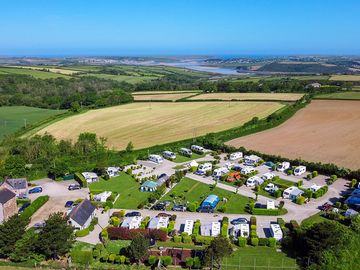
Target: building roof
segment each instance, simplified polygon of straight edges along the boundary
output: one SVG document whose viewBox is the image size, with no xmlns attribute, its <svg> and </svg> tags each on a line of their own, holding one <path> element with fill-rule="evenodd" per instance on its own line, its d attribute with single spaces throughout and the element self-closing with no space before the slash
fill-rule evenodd
<svg viewBox="0 0 360 270">
<path fill-rule="evenodd" d="M 157 183 L 153 181 L 149 180 L 148 180 L 142 184 L 141 187 L 154 188 L 158 187 L 157 186 Z"/>
<path fill-rule="evenodd" d="M 92 172 L 83 172 L 82 175 L 86 178 L 97 178 L 98 176 L 96 173 Z"/>
<path fill-rule="evenodd" d="M 0 190 L 0 202 L 1 204 L 5 204 L 7 202 L 11 199 L 15 197 L 17 195 L 14 192 L 9 189 L 5 187 L 1 187 Z"/>
<path fill-rule="evenodd" d="M 4 181 L 15 190 L 20 189 L 26 189 L 27 187 L 27 179 L 25 178 L 17 178 L 11 179 L 13 178 L 9 178 Z"/>
<path fill-rule="evenodd" d="M 96 208 L 88 199 L 86 199 L 83 201 L 70 212 L 69 217 L 81 226 L 83 226 L 89 218 L 92 215 Z"/>
</svg>

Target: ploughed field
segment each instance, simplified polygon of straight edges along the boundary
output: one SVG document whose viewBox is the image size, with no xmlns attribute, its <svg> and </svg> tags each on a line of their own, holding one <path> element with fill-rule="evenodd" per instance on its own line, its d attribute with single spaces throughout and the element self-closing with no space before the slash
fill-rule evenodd
<svg viewBox="0 0 360 270">
<path fill-rule="evenodd" d="M 360 169 L 360 153 L 358 150 L 360 147 L 359 132 L 360 128 L 360 102 L 356 101 L 335 101 L 315 100 L 305 108 L 296 113 L 293 117 L 280 126 L 272 129 L 232 140 L 226 143 L 236 147 L 242 146 L 265 153 L 279 155 L 291 158 L 301 158 L 309 161 L 327 163 L 332 163 L 352 169 Z"/>
<path fill-rule="evenodd" d="M 299 99 L 304 95 L 300 93 L 207 93 L 205 94 L 201 94 L 190 98 L 190 100 L 245 100 L 263 100 L 284 101 L 295 101 Z"/>
<path fill-rule="evenodd" d="M 233 102 L 230 104 L 222 102 L 186 102 L 181 103 L 165 102 L 156 102 L 152 103 L 135 103 L 102 109 L 94 110 L 64 119 L 50 125 L 39 131 L 41 134 L 48 132 L 59 139 L 76 139 L 81 132 L 92 132 L 107 139 L 108 146 L 118 149 L 124 149 L 130 140 L 134 143 L 135 148 L 142 148 L 154 145 L 190 138 L 212 132 L 221 131 L 239 126 L 255 117 L 263 118 L 283 107 L 284 105 L 274 102 Z"/>
</svg>

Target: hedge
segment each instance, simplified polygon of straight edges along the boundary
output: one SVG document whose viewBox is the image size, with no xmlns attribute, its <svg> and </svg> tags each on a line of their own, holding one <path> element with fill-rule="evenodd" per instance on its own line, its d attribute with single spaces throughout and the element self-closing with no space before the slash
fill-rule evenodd
<svg viewBox="0 0 360 270">
<path fill-rule="evenodd" d="M 158 260 L 157 256 L 151 255 L 148 257 L 148 263 L 151 265 L 155 265 L 156 264 Z"/>
<path fill-rule="evenodd" d="M 318 190 L 317 191 L 312 193 L 312 197 L 315 198 L 315 199 L 320 197 L 326 194 L 328 190 L 328 186 L 324 186 L 322 187 Z"/>
<path fill-rule="evenodd" d="M 81 173 L 75 173 L 74 178 L 81 186 L 82 187 L 87 187 L 87 182 Z"/>
<path fill-rule="evenodd" d="M 170 221 L 168 225 L 168 226 L 167 230 L 168 234 L 172 232 L 174 230 L 175 226 L 175 221 Z"/>
<path fill-rule="evenodd" d="M 108 227 L 107 230 L 109 239 L 114 240 L 132 240 L 138 233 L 143 234 L 145 238 L 152 238 L 156 240 L 165 241 L 167 240 L 167 228 L 165 228 L 165 231 L 160 229 L 131 229 L 120 227 Z"/>
<path fill-rule="evenodd" d="M 181 243 L 182 239 L 182 237 L 177 235 L 176 234 L 173 238 L 173 241 L 176 243 Z"/>
<path fill-rule="evenodd" d="M 276 247 L 276 239 L 272 237 L 271 237 L 269 238 L 268 239 L 268 246 L 271 247 Z"/>
<path fill-rule="evenodd" d="M 259 238 L 255 237 L 253 238 L 251 238 L 251 245 L 254 246 L 258 246 L 259 244 Z"/>
<path fill-rule="evenodd" d="M 238 240 L 238 245 L 241 247 L 245 247 L 247 242 L 247 238 L 243 237 L 239 237 Z"/>
<path fill-rule="evenodd" d="M 32 218 L 30 217 L 42 206 L 49 200 L 49 196 L 47 195 L 43 196 L 41 196 L 37 198 L 22 212 L 20 216 L 26 219 Z"/>
<path fill-rule="evenodd" d="M 210 244 L 214 239 L 214 237 L 210 236 L 203 236 L 197 235 L 199 236 L 194 237 L 194 240 L 196 244 L 206 245 L 210 245 Z"/>
<path fill-rule="evenodd" d="M 194 224 L 193 231 L 193 235 L 195 236 L 199 235 L 200 231 L 200 227 L 201 225 L 200 220 L 196 220 L 196 222 Z"/>
<path fill-rule="evenodd" d="M 252 213 L 253 214 L 257 215 L 261 215 L 274 216 L 283 215 L 287 213 L 287 210 L 285 208 L 279 209 L 275 209 L 257 208 L 253 208 Z"/>
<path fill-rule="evenodd" d="M 87 265 L 92 263 L 93 259 L 93 252 L 90 250 L 73 250 L 71 253 L 71 258 L 72 262 L 77 263 L 83 265 Z"/>
<path fill-rule="evenodd" d="M 161 262 L 165 267 L 171 264 L 172 264 L 172 257 L 170 256 L 162 256 L 160 257 L 161 261 Z"/>
<path fill-rule="evenodd" d="M 76 237 L 83 237 L 89 235 L 90 231 L 89 228 L 84 228 L 86 229 L 76 231 L 75 234 Z"/>
<path fill-rule="evenodd" d="M 255 216 L 251 216 L 250 219 L 250 225 L 256 225 L 256 217 Z"/>
<path fill-rule="evenodd" d="M 182 239 L 183 243 L 188 243 L 188 244 L 192 243 L 192 237 L 187 235 L 188 236 L 183 236 Z"/>
<path fill-rule="evenodd" d="M 266 246 L 270 243 L 269 242 L 268 238 L 259 238 L 259 243 L 258 241 L 259 246 Z"/>
</svg>

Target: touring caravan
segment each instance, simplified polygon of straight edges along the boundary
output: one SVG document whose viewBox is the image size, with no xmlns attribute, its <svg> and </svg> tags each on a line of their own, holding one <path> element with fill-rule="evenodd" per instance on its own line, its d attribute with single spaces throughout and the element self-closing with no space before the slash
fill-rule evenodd
<svg viewBox="0 0 360 270">
<path fill-rule="evenodd" d="M 212 170 L 212 164 L 210 163 L 204 163 L 199 165 L 197 170 L 197 174 L 202 175 L 206 173 L 207 172 Z"/>
<path fill-rule="evenodd" d="M 306 167 L 304 166 L 299 166 L 294 169 L 294 174 L 295 176 L 299 176 L 305 173 L 306 171 Z"/>
<path fill-rule="evenodd" d="M 206 151 L 205 150 L 203 147 L 196 145 L 191 145 L 191 150 L 200 154 L 202 154 Z"/>
<path fill-rule="evenodd" d="M 149 160 L 156 163 L 161 164 L 163 162 L 163 158 L 159 155 L 157 155 L 153 154 L 149 156 Z"/>
<path fill-rule="evenodd" d="M 192 151 L 190 149 L 186 148 L 181 148 L 179 151 L 179 152 L 181 155 L 191 157 L 192 153 Z"/>
<path fill-rule="evenodd" d="M 290 163 L 288 162 L 282 162 L 282 163 L 278 165 L 277 170 L 280 172 L 284 172 L 290 168 Z"/>
<path fill-rule="evenodd" d="M 232 161 L 237 160 L 243 157 L 243 153 L 241 152 L 233 152 L 235 153 L 231 153 L 229 157 L 230 160 Z"/>
<path fill-rule="evenodd" d="M 163 155 L 164 158 L 172 160 L 176 159 L 176 154 L 174 152 L 168 151 L 163 151 L 162 155 Z"/>
</svg>

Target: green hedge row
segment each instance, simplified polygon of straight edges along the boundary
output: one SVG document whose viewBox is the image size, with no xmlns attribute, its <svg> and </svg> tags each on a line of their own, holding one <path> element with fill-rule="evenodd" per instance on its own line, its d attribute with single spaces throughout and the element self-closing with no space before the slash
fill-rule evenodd
<svg viewBox="0 0 360 270">
<path fill-rule="evenodd" d="M 283 215 L 287 213 L 287 210 L 285 208 L 279 209 L 275 209 L 257 208 L 253 208 L 252 213 L 252 214 L 257 215 L 261 215 L 274 216 Z"/>
<path fill-rule="evenodd" d="M 89 228 L 84 228 L 86 229 L 76 231 L 75 234 L 76 237 L 82 237 L 87 236 L 90 232 Z"/>
<path fill-rule="evenodd" d="M 21 213 L 21 217 L 22 217 L 26 219 L 32 218 L 30 217 L 42 206 L 49 200 L 49 196 L 48 195 L 42 196 L 41 196 L 35 199 L 24 211 L 24 212 Z"/>
<path fill-rule="evenodd" d="M 87 182 L 81 173 L 75 173 L 74 178 L 81 186 L 82 187 L 87 187 Z"/>
</svg>

